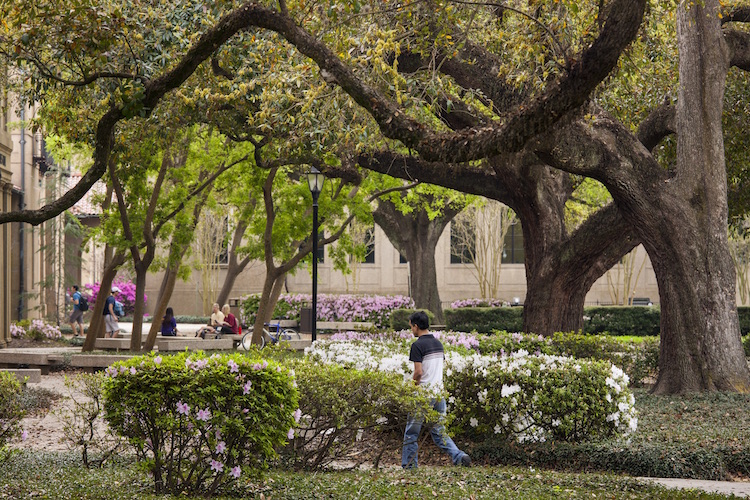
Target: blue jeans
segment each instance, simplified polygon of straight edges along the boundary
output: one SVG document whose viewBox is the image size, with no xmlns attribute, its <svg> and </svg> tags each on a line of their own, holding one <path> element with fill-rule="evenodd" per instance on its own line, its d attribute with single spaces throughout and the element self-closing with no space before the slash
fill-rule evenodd
<svg viewBox="0 0 750 500">
<path fill-rule="evenodd" d="M 466 454 L 457 448 L 454 442 L 448 435 L 443 424 L 443 419 L 446 413 L 446 403 L 445 399 L 431 401 L 432 408 L 440 414 L 439 420 L 431 427 L 430 432 L 433 440 L 438 447 L 450 456 L 454 465 L 458 465 L 462 457 Z M 424 420 L 422 416 L 409 415 L 405 429 L 402 453 L 402 468 L 416 468 L 418 465 L 418 440 Z"/>
</svg>

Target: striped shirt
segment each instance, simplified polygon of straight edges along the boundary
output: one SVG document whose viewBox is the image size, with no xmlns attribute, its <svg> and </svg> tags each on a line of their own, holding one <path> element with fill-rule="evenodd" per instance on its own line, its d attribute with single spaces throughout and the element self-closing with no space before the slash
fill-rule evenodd
<svg viewBox="0 0 750 500">
<path fill-rule="evenodd" d="M 431 334 L 426 334 L 421 336 L 411 345 L 409 361 L 422 363 L 423 374 L 419 384 L 428 390 L 436 393 L 443 390 L 443 375 L 444 351 L 442 343 Z"/>
</svg>

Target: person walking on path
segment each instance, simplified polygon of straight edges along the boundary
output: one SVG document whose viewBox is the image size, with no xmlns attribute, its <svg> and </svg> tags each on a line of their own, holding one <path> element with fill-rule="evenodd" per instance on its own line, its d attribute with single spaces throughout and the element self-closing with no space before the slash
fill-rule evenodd
<svg viewBox="0 0 750 500">
<path fill-rule="evenodd" d="M 412 333 L 417 339 L 411 346 L 409 360 L 414 363 L 413 379 L 416 384 L 423 387 L 435 396 L 431 401 L 432 408 L 439 413 L 439 419 L 430 429 L 432 439 L 439 448 L 450 456 L 454 465 L 471 466 L 471 460 L 469 455 L 459 449 L 448 435 L 443 423 L 446 412 L 446 400 L 442 397 L 443 385 L 443 375 L 444 351 L 442 343 L 429 332 L 429 319 L 426 313 L 418 310 L 409 317 Z M 418 440 L 424 420 L 424 416 L 416 415 L 409 415 L 404 435 L 402 455 L 402 468 L 418 468 Z"/>
<path fill-rule="evenodd" d="M 80 308 L 81 292 L 80 294 L 78 285 L 72 285 L 71 290 L 71 300 L 73 304 L 73 309 L 69 318 L 69 322 L 75 337 L 83 335 L 84 331 L 82 318 L 83 312 Z"/>
<path fill-rule="evenodd" d="M 115 303 L 116 301 L 115 294 L 121 292 L 117 286 L 111 288 L 111 293 L 107 298 L 105 302 L 103 313 L 105 323 L 106 337 L 115 338 L 119 334 L 120 328 L 117 320 L 119 319 L 115 313 Z"/>
</svg>

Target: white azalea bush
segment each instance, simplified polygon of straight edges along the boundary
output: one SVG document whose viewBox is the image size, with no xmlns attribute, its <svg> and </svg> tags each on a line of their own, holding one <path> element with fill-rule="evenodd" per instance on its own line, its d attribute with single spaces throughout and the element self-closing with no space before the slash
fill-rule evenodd
<svg viewBox="0 0 750 500">
<path fill-rule="evenodd" d="M 520 442 L 553 440 L 575 442 L 607 436 L 626 436 L 636 430 L 637 420 L 633 394 L 628 390 L 628 376 L 609 362 L 541 354 L 531 355 L 523 349 L 504 356 L 481 355 L 467 348 L 466 339 L 460 334 L 449 333 L 441 338 L 446 349 L 446 365 L 445 382 L 453 431 L 472 436 L 495 436 Z M 406 381 L 411 380 L 412 363 L 408 361 L 409 346 L 413 340 L 401 337 L 385 341 L 369 340 L 325 341 L 317 342 L 305 352 L 311 359 L 325 363 L 333 363 L 360 370 L 378 370 L 397 373 Z"/>
<path fill-rule="evenodd" d="M 205 356 L 202 352 L 184 353 L 168 356 L 151 355 L 137 357 L 110 365 L 104 385 L 106 419 L 113 431 L 126 438 L 135 449 L 138 458 L 152 475 L 157 493 L 189 494 L 215 494 L 231 481 L 247 475 L 258 476 L 276 454 L 275 449 L 294 437 L 295 419 L 300 417 L 297 389 L 292 372 L 276 363 L 237 354 Z"/>
<path fill-rule="evenodd" d="M 450 374 L 446 379 L 446 388 L 450 394 L 449 401 L 454 429 L 477 435 L 492 435 L 520 442 L 560 441 L 575 442 L 611 436 L 626 436 L 637 429 L 637 419 L 633 395 L 628 389 L 628 377 L 620 369 L 608 362 L 547 355 L 530 355 L 523 350 L 507 356 L 448 356 L 448 370 Z"/>
</svg>

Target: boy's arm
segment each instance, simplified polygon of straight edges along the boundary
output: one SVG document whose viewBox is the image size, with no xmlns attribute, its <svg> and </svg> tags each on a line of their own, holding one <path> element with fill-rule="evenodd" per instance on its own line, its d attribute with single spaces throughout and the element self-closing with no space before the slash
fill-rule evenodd
<svg viewBox="0 0 750 500">
<path fill-rule="evenodd" d="M 423 372 L 422 363 L 420 362 L 414 362 L 414 366 L 413 379 L 416 385 L 419 385 L 422 377 L 423 376 Z"/>
</svg>

